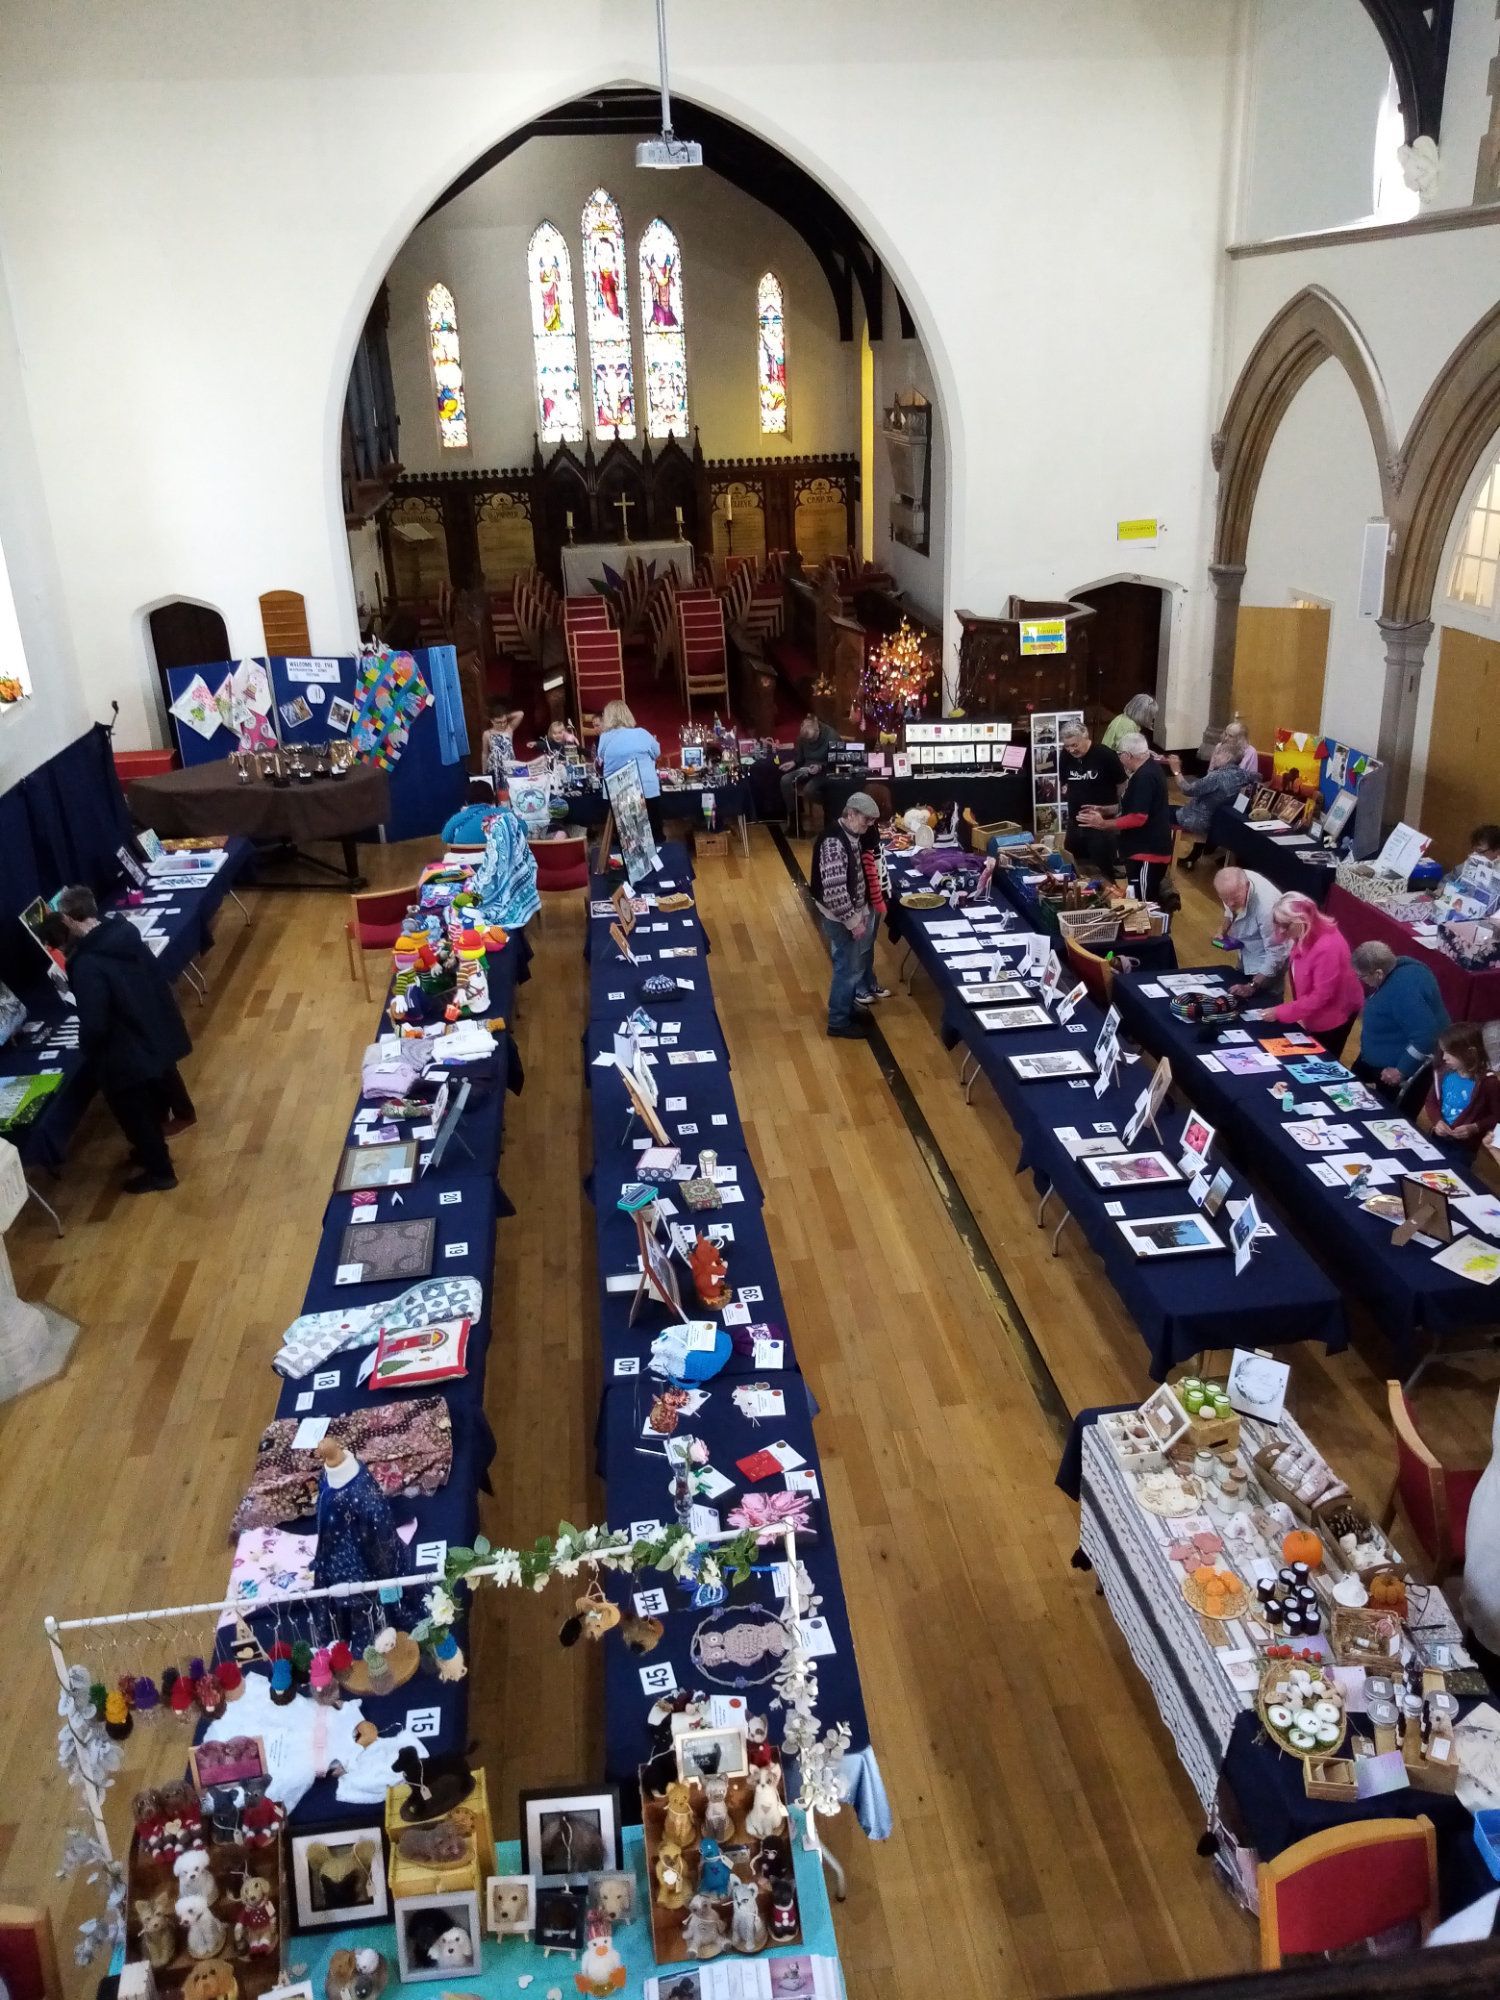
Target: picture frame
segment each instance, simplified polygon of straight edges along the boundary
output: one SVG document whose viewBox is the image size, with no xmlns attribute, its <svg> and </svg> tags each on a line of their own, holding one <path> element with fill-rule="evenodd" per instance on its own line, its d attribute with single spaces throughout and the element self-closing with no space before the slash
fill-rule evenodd
<svg viewBox="0 0 1500 2000">
<path fill-rule="evenodd" d="M 731 1727 L 719 1729 L 698 1729 L 685 1731 L 676 1737 L 674 1744 L 679 1779 L 689 1782 L 700 1781 L 708 1776 L 743 1777 L 748 1775 L 747 1737 L 743 1729 Z"/>
<path fill-rule="evenodd" d="M 1227 1246 L 1202 1213 L 1194 1213 L 1117 1219 L 1115 1225 L 1136 1257 L 1143 1261 L 1172 1256 L 1192 1255 L 1225 1250 Z"/>
<path fill-rule="evenodd" d="M 1206 1165 L 1209 1152 L 1217 1131 L 1197 1110 L 1189 1110 L 1180 1140 L 1181 1156 L 1185 1162 L 1190 1158 L 1200 1167 Z"/>
<path fill-rule="evenodd" d="M 1017 980 L 985 981 L 959 986 L 959 994 L 969 1005 L 992 1005 L 1029 1004 L 1033 996 L 1029 986 Z"/>
<path fill-rule="evenodd" d="M 670 1147 L 673 1143 L 655 1108 L 655 1101 L 643 1092 L 635 1070 L 616 1064 L 632 1110 L 654 1142 L 659 1146 Z"/>
<path fill-rule="evenodd" d="M 1357 804 L 1357 795 L 1353 790 L 1339 789 L 1326 811 L 1322 824 L 1322 838 L 1325 845 L 1333 846 L 1342 834 Z"/>
<path fill-rule="evenodd" d="M 1127 1191 L 1134 1188 L 1179 1183 L 1183 1178 L 1177 1166 L 1161 1151 L 1151 1150 L 1139 1153 L 1131 1152 L 1085 1157 L 1083 1164 L 1088 1175 L 1099 1188 L 1114 1191 Z"/>
<path fill-rule="evenodd" d="M 269 1776 L 263 1741 L 260 1737 L 238 1736 L 232 1738 L 212 1740 L 206 1738 L 189 1748 L 190 1773 L 195 1790 L 201 1793 L 213 1786 Z"/>
<path fill-rule="evenodd" d="M 486 1884 L 486 1929 L 496 1938 L 529 1936 L 535 1925 L 536 1879 L 530 1875 L 497 1875 L 489 1878 Z"/>
<path fill-rule="evenodd" d="M 1050 1082 L 1090 1077 L 1093 1073 L 1093 1067 L 1087 1055 L 1075 1049 L 1032 1054 L 1011 1055 L 1006 1059 L 1019 1080 L 1025 1082 Z"/>
<path fill-rule="evenodd" d="M 345 1148 L 336 1179 L 336 1192 L 346 1192 L 408 1185 L 416 1179 L 418 1149 L 415 1140 L 408 1140 Z"/>
<path fill-rule="evenodd" d="M 436 1218 L 429 1216 L 375 1222 L 367 1225 L 349 1224 L 343 1235 L 334 1283 L 369 1284 L 421 1279 L 431 1275 L 435 1250 Z"/>
<path fill-rule="evenodd" d="M 332 1827 L 301 1830 L 290 1833 L 291 1927 L 296 1933 L 389 1922 L 390 1900 L 383 1824 L 377 1819 L 362 1827 Z"/>
<path fill-rule="evenodd" d="M 594 1872 L 589 1878 L 589 1908 L 600 1912 L 615 1924 L 628 1923 L 634 1919 L 636 1908 L 636 1877 L 628 1870 Z"/>
<path fill-rule="evenodd" d="M 631 1304 L 628 1323 L 633 1325 L 641 1304 L 648 1300 L 663 1305 L 684 1323 L 690 1318 L 683 1304 L 676 1271 L 672 1263 L 669 1245 L 657 1236 L 655 1224 L 657 1212 L 654 1205 L 649 1209 L 643 1208 L 632 1210 L 631 1218 L 635 1225 L 641 1262 L 641 1276 Z M 572 1873 L 576 1870 L 550 1870 L 554 1873 Z"/>
<path fill-rule="evenodd" d="M 1221 1167 L 1210 1182 L 1202 1203 L 1202 1213 L 1211 1218 L 1219 1212 L 1228 1196 L 1233 1183 L 1230 1171 L 1227 1167 Z"/>
<path fill-rule="evenodd" d="M 620 1870 L 622 1862 L 620 1790 L 614 1784 L 580 1785 L 526 1789 L 519 1794 L 522 1871 L 534 1876 L 570 1877 L 579 1874 Z"/>
<path fill-rule="evenodd" d="M 589 1875 L 585 1874 L 537 1878 L 533 1945 L 546 1955 L 555 1951 L 580 1955 L 586 1943 Z"/>
<path fill-rule="evenodd" d="M 444 1980 L 448 1981 L 476 1979 L 482 1975 L 482 1938 L 478 1894 L 472 1890 L 397 1898 L 393 1908 L 400 1980 L 402 1984 Z M 467 1958 L 458 1957 L 448 1940 L 457 1932 L 468 1940 Z"/>
<path fill-rule="evenodd" d="M 1032 1031 L 1051 1028 L 1054 1024 L 1046 1008 L 1036 1003 L 1019 1006 L 1000 1008 L 981 1008 L 976 1010 L 979 1023 L 987 1032 Z"/>
<path fill-rule="evenodd" d="M 1392 1244 L 1398 1246 L 1406 1244 L 1416 1234 L 1426 1235 L 1445 1245 L 1452 1242 L 1454 1233 L 1448 1194 L 1409 1176 L 1403 1177 L 1400 1188 L 1404 1219 L 1392 1235 Z"/>
</svg>

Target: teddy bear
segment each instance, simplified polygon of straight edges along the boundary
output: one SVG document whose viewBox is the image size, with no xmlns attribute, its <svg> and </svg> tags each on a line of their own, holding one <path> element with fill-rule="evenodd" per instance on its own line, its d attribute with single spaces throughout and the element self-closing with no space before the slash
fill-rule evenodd
<svg viewBox="0 0 1500 2000">
<path fill-rule="evenodd" d="M 189 1970 L 182 1988 L 183 2000 L 238 2000 L 239 1986 L 236 1972 L 227 1962 L 219 1958 L 209 1958 L 200 1961 Z"/>
<path fill-rule="evenodd" d="M 207 1852 L 201 1848 L 189 1848 L 180 1854 L 172 1865 L 179 1897 L 201 1896 L 211 1904 L 218 1893 Z"/>
<path fill-rule="evenodd" d="M 662 1836 L 664 1841 L 686 1850 L 697 1843 L 698 1833 L 691 1803 L 690 1787 L 686 1782 L 675 1780 L 667 1784 L 665 1794 L 666 1813 Z"/>
<path fill-rule="evenodd" d="M 272 1898 L 270 1881 L 264 1877 L 248 1873 L 243 1877 L 234 1929 L 236 1954 L 253 1959 L 269 1957 L 277 1949 L 279 1941 L 278 1917 Z"/>
<path fill-rule="evenodd" d="M 378 2000 L 388 1982 L 388 1965 L 383 1955 L 370 1946 L 357 1949 L 338 1949 L 331 1954 L 325 1976 L 324 1988 L 325 2000 Z"/>
</svg>

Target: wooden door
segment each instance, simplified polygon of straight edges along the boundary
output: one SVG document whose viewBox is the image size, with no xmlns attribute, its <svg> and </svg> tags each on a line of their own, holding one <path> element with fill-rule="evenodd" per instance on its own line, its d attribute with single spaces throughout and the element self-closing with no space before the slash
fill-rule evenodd
<svg viewBox="0 0 1500 2000">
<path fill-rule="evenodd" d="M 1165 599 L 1160 587 L 1121 580 L 1079 593 L 1077 600 L 1094 608 L 1096 616 L 1087 629 L 1088 664 L 1086 704 L 1095 727 L 1102 727 L 1123 710 L 1127 701 L 1141 693 L 1155 695 L 1158 681 L 1162 621 Z"/>
<path fill-rule="evenodd" d="M 1497 800 L 1494 774 L 1500 747 L 1500 642 L 1446 626 L 1441 632 L 1436 685 L 1420 820 L 1421 830 L 1431 836 L 1433 853 L 1447 863 L 1456 863 L 1468 852 L 1470 832 L 1478 825 L 1495 820 Z"/>
<path fill-rule="evenodd" d="M 219 663 L 231 658 L 226 625 L 221 615 L 210 607 L 184 601 L 175 601 L 158 608 L 149 615 L 148 624 L 158 672 L 164 711 L 170 710 L 172 698 L 167 681 L 168 669 Z"/>
<path fill-rule="evenodd" d="M 1251 743 L 1263 751 L 1272 748 L 1277 730 L 1306 731 L 1316 736 L 1320 728 L 1330 620 L 1328 607 L 1291 607 L 1241 606 L 1238 613 L 1232 698 L 1235 712 L 1245 721 Z"/>
</svg>

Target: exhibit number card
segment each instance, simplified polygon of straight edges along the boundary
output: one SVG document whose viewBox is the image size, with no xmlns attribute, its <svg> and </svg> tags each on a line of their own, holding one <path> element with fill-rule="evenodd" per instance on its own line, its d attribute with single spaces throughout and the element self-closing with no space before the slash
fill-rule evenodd
<svg viewBox="0 0 1500 2000">
<path fill-rule="evenodd" d="M 1271 1424 L 1279 1423 L 1284 1411 L 1285 1397 L 1291 1371 L 1290 1364 L 1276 1360 L 1263 1352 L 1234 1349 L 1227 1381 L 1228 1400 L 1240 1414 Z"/>
<path fill-rule="evenodd" d="M 1065 1025 L 1070 1021 L 1077 1006 L 1086 996 L 1087 991 L 1086 984 L 1080 981 L 1065 995 L 1059 1000 L 1055 1012 L 1056 1021 L 1060 1025 Z"/>
</svg>

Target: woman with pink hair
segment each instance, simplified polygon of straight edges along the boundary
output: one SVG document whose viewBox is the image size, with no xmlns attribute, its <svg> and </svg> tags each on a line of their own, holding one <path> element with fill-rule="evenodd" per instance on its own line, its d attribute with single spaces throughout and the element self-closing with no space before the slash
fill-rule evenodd
<svg viewBox="0 0 1500 2000">
<path fill-rule="evenodd" d="M 1329 1057 L 1337 1061 L 1364 1001 L 1364 988 L 1352 964 L 1351 949 L 1334 920 L 1324 915 L 1307 895 L 1289 892 L 1278 899 L 1271 912 L 1274 936 L 1289 943 L 1290 999 L 1264 1010 L 1247 1012 L 1245 1018 L 1273 1020 L 1299 1026 L 1322 1043 Z"/>
</svg>

